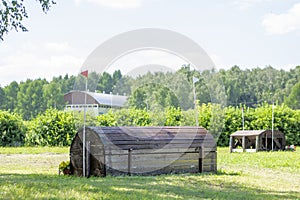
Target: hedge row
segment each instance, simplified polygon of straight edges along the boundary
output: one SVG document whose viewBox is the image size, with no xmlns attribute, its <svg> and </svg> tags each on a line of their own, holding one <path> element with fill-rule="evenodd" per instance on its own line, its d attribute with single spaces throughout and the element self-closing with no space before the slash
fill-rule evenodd
<svg viewBox="0 0 300 200">
<path fill-rule="evenodd" d="M 30 146 L 38 145 L 47 146 L 65 146 L 70 144 L 77 130 L 82 127 L 83 117 L 82 113 L 75 113 L 60 111 L 53 109 L 49 109 L 43 114 L 38 116 L 31 121 L 23 121 L 20 116 L 4 111 L 0 111 L 0 146 L 19 146 L 23 145 Z M 183 111 L 179 108 L 168 107 L 164 110 L 148 111 L 144 110 L 132 109 L 112 110 L 105 114 L 94 117 L 91 115 L 87 115 L 87 125 L 90 126 L 194 126 L 196 114 L 194 110 Z M 199 125 L 208 129 L 218 140 L 218 146 L 227 146 L 229 142 L 229 137 L 231 133 L 242 129 L 242 110 L 238 107 L 230 107 L 222 108 L 218 105 L 208 104 L 197 107 L 197 113 Z M 300 145 L 300 110 L 293 110 L 284 105 L 279 105 L 274 108 L 274 128 L 283 132 L 286 136 L 287 144 L 291 144 Z M 272 105 L 264 104 L 257 108 L 244 108 L 245 130 L 256 130 L 271 129 L 272 125 Z"/>
</svg>

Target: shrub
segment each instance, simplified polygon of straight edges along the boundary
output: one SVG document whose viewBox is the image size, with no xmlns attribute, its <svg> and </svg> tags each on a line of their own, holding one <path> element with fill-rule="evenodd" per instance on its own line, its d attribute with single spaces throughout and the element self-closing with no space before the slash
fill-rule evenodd
<svg viewBox="0 0 300 200">
<path fill-rule="evenodd" d="M 6 111 L 0 111 L 0 146 L 20 146 L 24 144 L 24 141 L 26 128 L 22 119 L 20 116 L 14 113 L 10 113 Z"/>
<path fill-rule="evenodd" d="M 76 132 L 74 120 L 71 113 L 60 111 L 53 109 L 47 109 L 44 114 L 38 116 L 34 119 L 28 123 L 28 129 L 25 140 L 26 145 L 31 145 L 52 146 L 61 146 L 70 145 L 73 138 Z"/>
</svg>

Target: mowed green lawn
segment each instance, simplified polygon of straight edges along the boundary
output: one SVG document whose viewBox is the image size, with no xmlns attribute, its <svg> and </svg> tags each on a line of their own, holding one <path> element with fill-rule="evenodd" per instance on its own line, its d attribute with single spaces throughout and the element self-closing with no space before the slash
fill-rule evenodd
<svg viewBox="0 0 300 200">
<path fill-rule="evenodd" d="M 248 153 L 235 153 L 229 154 L 227 148 L 218 148 L 218 174 L 186 174 L 172 175 L 150 176 L 145 177 L 131 176 L 97 178 L 95 177 L 89 179 L 77 177 L 58 176 L 58 165 L 61 161 L 68 160 L 68 148 L 0 148 L 0 199 L 131 199 L 240 199 L 300 199 L 300 152 L 270 152 Z"/>
</svg>

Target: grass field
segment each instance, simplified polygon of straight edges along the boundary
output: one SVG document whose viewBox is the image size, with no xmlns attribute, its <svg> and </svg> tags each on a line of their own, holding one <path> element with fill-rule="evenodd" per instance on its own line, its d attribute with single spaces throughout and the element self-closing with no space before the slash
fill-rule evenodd
<svg viewBox="0 0 300 200">
<path fill-rule="evenodd" d="M 300 152 L 270 152 L 248 153 L 237 153 L 229 154 L 227 148 L 218 148 L 218 174 L 188 174 L 172 175 L 150 176 L 144 177 L 132 176 L 96 178 L 85 178 L 62 176 L 58 176 L 58 165 L 60 162 L 68 159 L 68 148 L 0 148 L 0 199 L 243 199 L 300 199 Z"/>
</svg>

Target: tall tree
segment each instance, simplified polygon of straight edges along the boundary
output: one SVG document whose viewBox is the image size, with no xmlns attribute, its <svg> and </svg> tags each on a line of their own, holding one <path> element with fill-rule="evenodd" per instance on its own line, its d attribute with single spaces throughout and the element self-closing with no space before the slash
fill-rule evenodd
<svg viewBox="0 0 300 200">
<path fill-rule="evenodd" d="M 0 110 L 3 110 L 5 107 L 5 94 L 4 90 L 0 85 Z"/>
<path fill-rule="evenodd" d="M 43 90 L 43 97 L 46 102 L 47 108 L 53 108 L 62 109 L 64 106 L 64 97 L 62 91 L 61 93 L 61 89 L 60 84 L 52 81 L 51 83 L 44 85 Z"/>
<path fill-rule="evenodd" d="M 44 85 L 47 84 L 47 81 L 43 79 L 39 79 L 32 81 L 33 80 L 28 80 L 24 83 L 20 83 L 20 90 L 18 94 L 18 100 L 17 109 L 16 107 L 17 112 L 21 114 L 21 115 L 24 119 L 28 120 L 33 118 L 39 114 L 45 111 L 47 106 L 46 105 L 46 99 L 42 98 L 44 97 L 43 92 Z"/>
<path fill-rule="evenodd" d="M 104 73 L 100 76 L 98 85 L 97 86 L 97 90 L 100 91 L 106 91 L 104 92 L 108 93 L 113 91 L 114 82 L 112 77 L 109 73 L 105 72 L 102 72 Z"/>
<path fill-rule="evenodd" d="M 17 100 L 17 95 L 19 91 L 19 84 L 15 81 L 9 84 L 9 85 L 4 88 L 5 96 L 5 106 L 3 106 L 5 110 L 14 111 L 16 109 L 18 98 Z"/>
<path fill-rule="evenodd" d="M 300 109 L 300 80 L 292 89 L 292 90 L 289 96 L 287 97 L 286 102 L 288 106 L 294 109 Z"/>
</svg>

